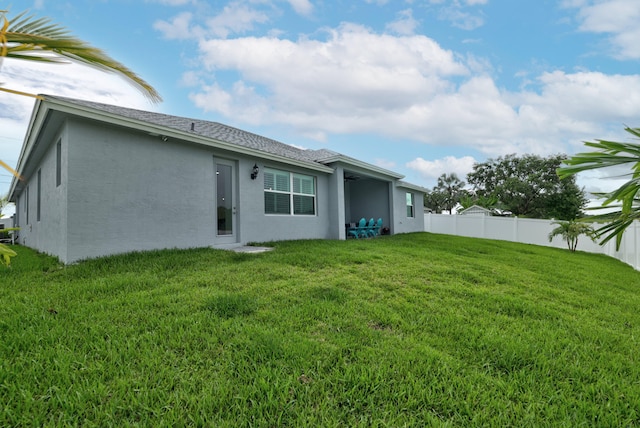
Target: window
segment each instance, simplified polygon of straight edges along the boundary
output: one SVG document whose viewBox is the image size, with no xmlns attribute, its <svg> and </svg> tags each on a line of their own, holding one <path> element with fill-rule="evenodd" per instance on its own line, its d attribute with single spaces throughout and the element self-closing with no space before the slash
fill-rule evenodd
<svg viewBox="0 0 640 428">
<path fill-rule="evenodd" d="M 56 187 L 60 186 L 61 182 L 61 155 L 62 157 L 61 148 L 61 143 L 60 139 L 57 143 L 56 148 Z"/>
<path fill-rule="evenodd" d="M 409 217 L 413 218 L 414 216 L 414 194 L 412 193 L 406 193 L 406 209 L 407 217 Z"/>
<path fill-rule="evenodd" d="M 37 211 L 36 215 L 37 217 L 37 221 L 40 221 L 41 217 L 41 170 L 38 170 L 37 177 L 37 203 L 36 207 Z"/>
<path fill-rule="evenodd" d="M 315 215 L 315 177 L 271 169 L 265 169 L 264 176 L 264 190 L 265 214 L 302 215 Z"/>
</svg>

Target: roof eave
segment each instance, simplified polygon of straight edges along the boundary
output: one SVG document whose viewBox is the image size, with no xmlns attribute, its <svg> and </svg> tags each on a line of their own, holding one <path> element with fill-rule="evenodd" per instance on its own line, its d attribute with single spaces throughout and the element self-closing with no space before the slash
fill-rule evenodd
<svg viewBox="0 0 640 428">
<path fill-rule="evenodd" d="M 417 191 L 425 194 L 429 192 L 429 190 L 428 189 L 421 186 L 410 183 L 403 181 L 399 181 L 396 183 L 396 187 L 403 188 L 404 188 Z"/>
<path fill-rule="evenodd" d="M 56 98 L 45 98 L 45 102 L 56 106 L 56 110 L 70 114 L 74 114 L 120 126 L 134 128 L 153 135 L 160 135 L 171 138 L 188 141 L 194 143 L 231 151 L 242 154 L 284 163 L 329 174 L 333 173 L 335 169 L 317 162 L 299 160 L 226 142 L 216 139 L 174 129 L 136 119 L 125 117 L 112 113 L 77 104 Z M 28 129 L 31 130 L 31 123 Z"/>
<path fill-rule="evenodd" d="M 46 117 L 48 109 L 45 105 L 43 108 L 43 100 L 39 98 L 35 102 L 29 122 L 27 127 L 27 131 L 25 135 L 15 170 L 21 176 L 24 169 L 24 166 L 35 143 L 35 139 L 39 133 L 39 130 L 42 126 Z M 15 192 L 20 179 L 14 176 L 11 183 L 8 194 L 9 201 L 15 202 Z M 38 132 L 33 132 L 35 128 Z"/>
<path fill-rule="evenodd" d="M 323 164 L 340 163 L 357 167 L 362 169 L 367 170 L 396 179 L 400 179 L 404 178 L 404 175 L 383 168 L 349 157 L 338 154 L 336 155 L 318 160 L 318 162 Z"/>
</svg>

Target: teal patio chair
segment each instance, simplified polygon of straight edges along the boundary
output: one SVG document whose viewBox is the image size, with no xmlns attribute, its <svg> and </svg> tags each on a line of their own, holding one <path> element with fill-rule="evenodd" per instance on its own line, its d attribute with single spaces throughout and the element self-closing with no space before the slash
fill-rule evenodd
<svg viewBox="0 0 640 428">
<path fill-rule="evenodd" d="M 348 229 L 348 236 L 352 236 L 357 239 L 361 236 L 366 238 L 367 234 L 367 223 L 365 217 L 361 218 L 357 226 Z"/>
<path fill-rule="evenodd" d="M 372 232 L 372 236 L 379 236 L 381 233 L 382 226 L 383 224 L 383 219 L 381 218 L 379 218 L 371 231 Z"/>
<path fill-rule="evenodd" d="M 365 236 L 368 237 L 374 237 L 375 235 L 376 222 L 375 222 L 374 218 L 371 218 L 368 223 L 366 227 Z"/>
</svg>

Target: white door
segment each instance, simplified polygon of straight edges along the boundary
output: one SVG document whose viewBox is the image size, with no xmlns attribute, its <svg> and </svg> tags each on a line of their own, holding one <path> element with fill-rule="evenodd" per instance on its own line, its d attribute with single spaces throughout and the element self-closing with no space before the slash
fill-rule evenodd
<svg viewBox="0 0 640 428">
<path fill-rule="evenodd" d="M 216 225 L 216 244 L 232 244 L 237 242 L 237 228 L 236 189 L 236 171 L 235 162 L 221 159 L 214 159 L 215 177 Z"/>
</svg>

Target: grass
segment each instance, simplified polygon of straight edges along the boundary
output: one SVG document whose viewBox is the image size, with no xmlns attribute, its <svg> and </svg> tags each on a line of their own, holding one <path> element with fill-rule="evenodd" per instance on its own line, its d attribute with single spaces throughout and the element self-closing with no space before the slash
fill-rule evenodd
<svg viewBox="0 0 640 428">
<path fill-rule="evenodd" d="M 336 426 L 640 426 L 640 310 L 640 273 L 606 256 L 504 242 L 420 233 L 369 240 L 280 242 L 274 252 L 245 254 L 206 249 L 128 254 L 61 267 L 55 260 L 22 247 L 13 247 L 19 253 L 8 270 L 0 267 L 0 426 Z"/>
</svg>

